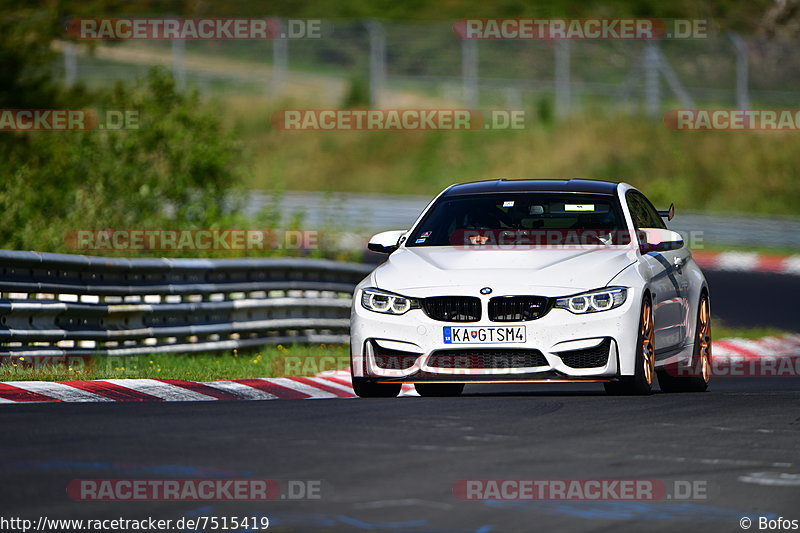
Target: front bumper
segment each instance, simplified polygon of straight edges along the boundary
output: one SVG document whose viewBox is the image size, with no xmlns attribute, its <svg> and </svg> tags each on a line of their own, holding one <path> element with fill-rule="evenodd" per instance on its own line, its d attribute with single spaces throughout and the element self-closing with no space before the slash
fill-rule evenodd
<svg viewBox="0 0 800 533">
<path fill-rule="evenodd" d="M 357 377 L 375 378 L 379 381 L 427 382 L 580 381 L 607 381 L 621 375 L 632 375 L 634 370 L 633 358 L 638 335 L 640 294 L 630 288 L 625 304 L 613 310 L 581 315 L 573 314 L 563 309 L 552 309 L 544 316 L 536 320 L 521 322 L 493 322 L 486 319 L 471 323 L 456 323 L 433 320 L 418 308 L 399 316 L 381 314 L 364 309 L 356 294 L 351 319 L 352 374 Z M 522 343 L 482 343 L 456 344 L 444 343 L 444 326 L 476 328 L 506 326 L 510 327 L 523 326 L 526 331 L 526 341 Z M 603 348 L 607 350 L 604 358 L 584 358 L 580 352 L 596 352 Z M 481 297 L 484 311 L 489 297 Z"/>
</svg>

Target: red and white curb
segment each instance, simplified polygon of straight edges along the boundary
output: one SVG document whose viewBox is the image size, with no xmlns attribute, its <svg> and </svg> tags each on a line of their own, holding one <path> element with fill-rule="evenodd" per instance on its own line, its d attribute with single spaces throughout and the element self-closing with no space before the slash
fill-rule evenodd
<svg viewBox="0 0 800 533">
<path fill-rule="evenodd" d="M 170 401 L 232 401 L 255 400 L 294 399 L 354 398 L 349 370 L 324 372 L 314 377 L 293 377 L 246 379 L 210 382 L 198 382 L 162 379 L 115 379 L 55 382 L 35 381 L 22 381 L 0 382 L 0 403 L 55 402 L 147 402 Z M 412 385 L 404 385 L 400 396 L 413 396 L 417 394 Z"/>
<path fill-rule="evenodd" d="M 746 252 L 715 252 L 697 251 L 692 253 L 696 262 L 703 268 L 711 270 L 736 271 L 753 271 L 800 275 L 800 255 L 783 256 L 762 254 Z"/>
<path fill-rule="evenodd" d="M 758 339 L 744 339 L 732 338 L 713 341 L 712 355 L 715 361 L 726 360 L 735 361 L 767 358 L 800 357 L 800 334 L 777 337 L 766 337 Z"/>
<path fill-rule="evenodd" d="M 354 398 L 349 370 L 325 371 L 312 377 L 259 378 L 209 382 L 161 379 L 116 379 L 54 382 L 36 381 L 22 381 L 0 382 L 0 403 L 59 402 L 148 402 L 171 401 L 225 401 L 297 399 Z M 713 356 L 715 361 L 732 361 L 800 356 L 800 334 L 750 340 L 746 339 L 725 339 L 714 341 Z M 403 385 L 400 396 L 418 396 L 412 385 Z"/>
</svg>

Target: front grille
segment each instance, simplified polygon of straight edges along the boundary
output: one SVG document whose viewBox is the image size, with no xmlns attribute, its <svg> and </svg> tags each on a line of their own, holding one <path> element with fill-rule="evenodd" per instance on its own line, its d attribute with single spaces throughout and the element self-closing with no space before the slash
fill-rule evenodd
<svg viewBox="0 0 800 533">
<path fill-rule="evenodd" d="M 489 302 L 489 320 L 497 322 L 514 322 L 535 320 L 543 316 L 549 311 L 550 303 L 550 299 L 539 296 L 506 296 L 491 298 Z"/>
<path fill-rule="evenodd" d="M 480 299 L 476 297 L 456 296 L 440 296 L 425 298 L 422 302 L 422 307 L 426 315 L 435 320 L 449 322 L 475 322 L 480 320 L 481 316 L 481 303 Z"/>
<path fill-rule="evenodd" d="M 440 350 L 435 352 L 430 356 L 427 365 L 431 367 L 455 369 L 487 369 L 510 368 L 524 368 L 548 365 L 547 360 L 540 351 L 527 349 L 460 349 L 456 350 Z"/>
<path fill-rule="evenodd" d="M 372 343 L 374 357 L 377 365 L 380 369 L 395 370 L 405 370 L 413 366 L 420 354 L 413 353 L 380 347 L 374 340 Z"/>
<path fill-rule="evenodd" d="M 596 347 L 585 349 L 561 352 L 556 354 L 561 358 L 564 364 L 572 368 L 588 368 L 601 367 L 607 364 L 610 348 L 610 339 L 607 338 Z"/>
</svg>

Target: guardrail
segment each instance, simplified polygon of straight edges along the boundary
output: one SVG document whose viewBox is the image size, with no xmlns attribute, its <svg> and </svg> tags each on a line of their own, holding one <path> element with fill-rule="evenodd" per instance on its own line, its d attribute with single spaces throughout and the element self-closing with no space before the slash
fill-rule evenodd
<svg viewBox="0 0 800 533">
<path fill-rule="evenodd" d="M 347 343 L 351 300 L 354 287 L 373 268 L 368 265 L 311 259 L 128 259 L 0 250 L 0 355 L 130 355 L 146 353 L 214 351 L 283 343 Z"/>
</svg>

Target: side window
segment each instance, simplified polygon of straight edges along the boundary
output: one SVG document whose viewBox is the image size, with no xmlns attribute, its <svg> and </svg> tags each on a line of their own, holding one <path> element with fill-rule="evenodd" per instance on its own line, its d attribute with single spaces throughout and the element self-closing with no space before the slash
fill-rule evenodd
<svg viewBox="0 0 800 533">
<path fill-rule="evenodd" d="M 656 210 L 652 205 L 641 193 L 631 190 L 626 195 L 626 197 L 633 221 L 636 228 L 659 228 L 666 229 L 666 226 Z"/>
<path fill-rule="evenodd" d="M 641 201 L 634 191 L 627 191 L 626 197 L 635 228 L 640 228 L 647 227 L 647 215 L 644 209 Z"/>
<path fill-rule="evenodd" d="M 658 213 L 658 212 L 652 204 L 647 198 L 640 194 L 639 195 L 644 204 L 644 210 L 648 213 L 649 225 L 648 227 L 655 228 L 667 229 L 662 217 Z"/>
</svg>

